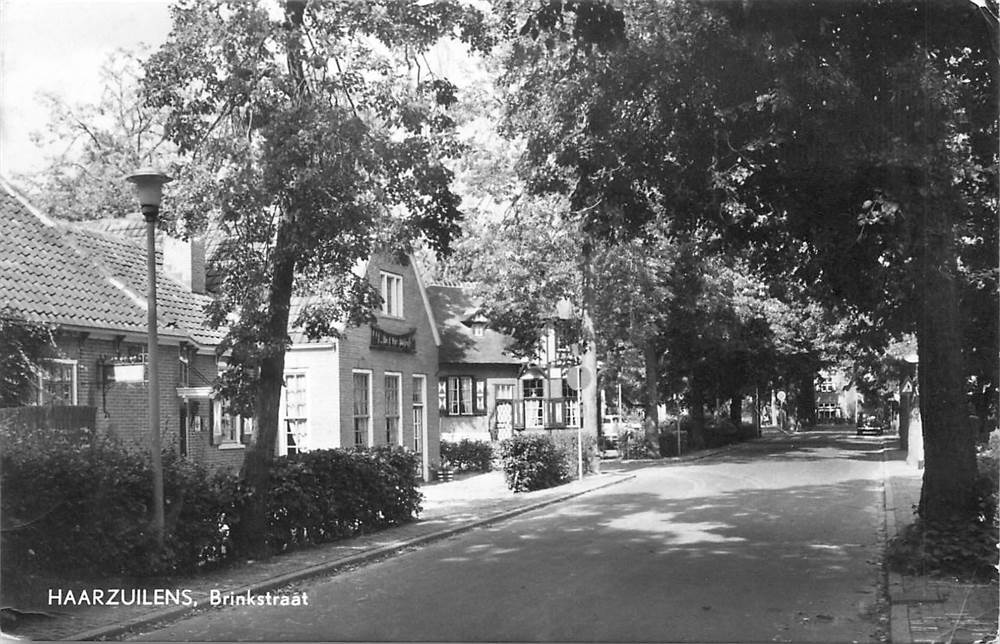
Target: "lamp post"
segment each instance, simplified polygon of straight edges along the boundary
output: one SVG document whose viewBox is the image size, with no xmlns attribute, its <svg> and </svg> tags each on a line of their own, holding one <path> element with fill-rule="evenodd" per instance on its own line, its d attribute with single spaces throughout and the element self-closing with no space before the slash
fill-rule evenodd
<svg viewBox="0 0 1000 644">
<path fill-rule="evenodd" d="M 143 167 L 125 178 L 135 185 L 140 207 L 146 223 L 147 251 L 147 311 L 148 343 L 147 347 L 148 391 L 148 410 L 150 433 L 151 466 L 153 477 L 153 507 L 154 511 L 153 526 L 158 544 L 162 546 L 164 537 L 165 523 L 163 478 L 161 450 L 158 363 L 157 293 L 156 286 L 155 230 L 162 196 L 162 186 L 173 179 L 151 167 Z"/>
</svg>

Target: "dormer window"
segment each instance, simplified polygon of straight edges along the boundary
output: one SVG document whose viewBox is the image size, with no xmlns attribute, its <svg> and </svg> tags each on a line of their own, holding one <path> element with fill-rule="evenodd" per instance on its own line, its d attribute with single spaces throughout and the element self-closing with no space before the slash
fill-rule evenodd
<svg viewBox="0 0 1000 644">
<path fill-rule="evenodd" d="M 403 301 L 402 276 L 395 274 L 382 271 L 381 274 L 381 286 L 380 291 L 382 299 L 382 314 L 389 317 L 403 318 Z"/>
<path fill-rule="evenodd" d="M 472 324 L 472 332 L 474 336 L 479 337 L 484 336 L 486 326 L 482 323 L 477 322 Z"/>
</svg>

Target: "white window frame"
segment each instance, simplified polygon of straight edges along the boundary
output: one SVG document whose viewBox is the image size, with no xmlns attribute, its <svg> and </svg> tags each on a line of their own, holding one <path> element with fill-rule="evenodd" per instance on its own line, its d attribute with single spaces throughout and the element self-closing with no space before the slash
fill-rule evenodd
<svg viewBox="0 0 1000 644">
<path fill-rule="evenodd" d="M 383 376 L 383 400 L 385 404 L 384 415 L 385 423 L 385 427 L 387 434 L 387 444 L 392 444 L 388 419 L 393 417 L 389 415 L 388 382 L 392 378 L 396 383 L 396 402 L 395 409 L 396 429 L 396 444 L 400 446 L 404 446 L 404 440 L 402 428 L 402 410 L 403 388 L 402 373 L 386 371 Z"/>
<path fill-rule="evenodd" d="M 373 407 L 373 371 L 366 369 L 354 369 L 352 372 L 352 412 L 351 439 L 349 444 L 353 446 L 364 447 L 371 447 L 374 442 Z M 355 399 L 354 394 L 356 382 L 354 378 L 358 375 L 362 375 L 366 376 L 367 382 L 367 427 L 365 428 L 366 438 L 366 443 L 363 445 L 359 445 L 356 438 L 357 434 L 356 425 L 356 421 L 360 417 L 356 415 L 354 407 Z"/>
<path fill-rule="evenodd" d="M 428 434 L 427 378 L 425 374 L 412 374 L 411 410 L 412 426 L 412 439 L 411 448 L 421 454 L 421 472 L 423 480 L 429 480 L 429 456 L 427 448 Z M 420 450 L 417 444 L 418 439 Z"/>
<path fill-rule="evenodd" d="M 309 402 L 308 397 L 309 379 L 307 373 L 303 370 L 288 370 L 283 375 L 282 383 L 280 443 L 280 455 L 288 455 L 288 442 L 289 420 L 297 421 L 296 425 L 301 427 L 295 447 L 298 453 L 308 451 L 307 440 L 309 433 Z M 288 416 L 288 378 L 301 379 L 301 391 L 302 397 L 301 408 L 301 415 L 295 416 Z"/>
<path fill-rule="evenodd" d="M 35 404 L 40 405 L 45 405 L 52 404 L 52 400 L 46 398 L 47 391 L 46 384 L 50 380 L 49 375 L 48 365 L 58 365 L 71 367 L 70 398 L 69 402 L 61 402 L 60 405 L 78 405 L 78 361 L 69 359 L 50 359 L 45 361 L 38 367 L 37 393 L 35 397 Z"/>
<path fill-rule="evenodd" d="M 381 311 L 384 316 L 389 317 L 402 319 L 404 317 L 403 294 L 403 276 L 399 274 L 384 271 L 380 271 L 380 293 L 382 297 L 382 306 Z"/>
<path fill-rule="evenodd" d="M 221 450 L 246 448 L 241 438 L 245 434 L 251 434 L 253 430 L 253 418 L 244 418 L 237 414 L 227 414 L 224 410 L 225 405 L 223 399 L 215 399 L 211 400 L 212 408 L 212 432 L 214 446 Z"/>
</svg>

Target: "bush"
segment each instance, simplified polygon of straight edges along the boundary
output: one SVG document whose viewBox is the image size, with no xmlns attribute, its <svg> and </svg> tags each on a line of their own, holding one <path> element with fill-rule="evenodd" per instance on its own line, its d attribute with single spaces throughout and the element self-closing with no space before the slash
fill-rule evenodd
<svg viewBox="0 0 1000 644">
<path fill-rule="evenodd" d="M 658 442 L 652 440 L 646 437 L 644 431 L 642 429 L 623 432 L 619 437 L 619 453 L 623 459 L 629 460 L 644 459 L 651 459 L 660 458 L 661 455 Z"/>
<path fill-rule="evenodd" d="M 454 468 L 459 471 L 473 471 L 488 472 L 492 470 L 493 448 L 491 442 L 478 440 L 463 439 L 456 443 L 443 440 L 440 443 L 440 450 L 443 464 Z"/>
<path fill-rule="evenodd" d="M 566 473 L 574 475 L 578 470 L 577 430 L 554 430 L 549 435 L 557 450 L 562 456 Z M 583 465 L 584 475 L 595 473 L 595 462 L 599 460 L 596 439 L 589 435 L 583 435 Z"/>
<path fill-rule="evenodd" d="M 5 570 L 24 571 L 47 569 L 93 573 L 144 575 L 191 570 L 202 564 L 222 560 L 230 550 L 223 524 L 231 510 L 236 488 L 235 477 L 222 473 L 210 477 L 204 469 L 166 450 L 163 456 L 163 470 L 166 525 L 163 550 L 159 552 L 150 526 L 152 518 L 152 476 L 148 453 L 131 450 L 115 440 L 88 432 L 35 432 L 27 435 L 8 428 L 0 431 L 3 446 L 2 473 L 4 527 L 2 548 Z"/>
<path fill-rule="evenodd" d="M 716 448 L 738 442 L 740 438 L 739 430 L 731 420 L 727 419 L 721 419 L 706 425 L 705 430 L 705 448 Z"/>
<path fill-rule="evenodd" d="M 678 454 L 678 432 L 676 430 L 662 433 L 658 437 L 658 450 L 660 455 L 666 457 L 673 457 L 689 452 L 688 441 L 688 434 L 685 432 L 680 432 L 680 450 Z"/>
<path fill-rule="evenodd" d="M 268 497 L 268 543 L 275 551 L 283 551 L 296 546 L 332 541 L 358 534 L 375 531 L 412 520 L 420 512 L 422 499 L 415 474 L 418 463 L 418 456 L 397 447 L 384 446 L 368 449 L 337 449 L 312 451 L 278 458 L 274 465 Z"/>
<path fill-rule="evenodd" d="M 509 488 L 515 492 L 524 492 L 556 486 L 568 481 L 568 474 L 563 454 L 559 451 L 551 438 L 543 434 L 520 434 L 512 438 L 502 441 L 500 445 L 502 462 L 506 481 Z"/>
</svg>

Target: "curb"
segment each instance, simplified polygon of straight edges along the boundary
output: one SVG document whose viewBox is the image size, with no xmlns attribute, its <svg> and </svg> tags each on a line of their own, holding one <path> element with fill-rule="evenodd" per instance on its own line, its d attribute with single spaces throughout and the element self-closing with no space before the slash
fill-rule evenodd
<svg viewBox="0 0 1000 644">
<path fill-rule="evenodd" d="M 907 606 L 898 600 L 903 592 L 902 583 L 902 577 L 899 573 L 887 570 L 887 589 L 890 605 L 890 641 L 896 644 L 908 644 L 913 642 L 912 634 L 909 621 L 909 610 Z M 891 539 L 897 536 L 897 529 L 895 515 L 895 502 L 891 484 L 888 477 L 887 466 L 887 456 L 888 444 L 883 440 L 882 461 L 882 478 L 886 548 Z"/>
<path fill-rule="evenodd" d="M 528 512 L 578 497 L 591 492 L 619 484 L 635 478 L 636 474 L 625 474 L 593 487 L 565 494 L 462 524 L 373 549 L 325 563 L 312 566 L 266 579 L 262 581 L 221 591 L 225 593 L 244 594 L 261 594 L 289 584 L 344 568 L 390 556 L 411 547 L 437 541 L 481 527 L 500 522 Z M 197 606 L 177 606 L 141 616 L 122 623 L 81 632 L 67 637 L 66 641 L 83 641 L 115 638 L 153 623 L 177 619 L 187 614 L 205 609 Z"/>
</svg>

